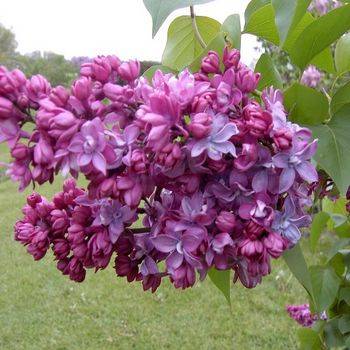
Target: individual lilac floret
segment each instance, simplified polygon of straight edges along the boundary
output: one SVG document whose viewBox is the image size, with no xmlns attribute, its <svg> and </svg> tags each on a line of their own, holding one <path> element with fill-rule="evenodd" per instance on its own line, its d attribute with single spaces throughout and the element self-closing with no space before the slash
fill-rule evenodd
<svg viewBox="0 0 350 350">
<path fill-rule="evenodd" d="M 105 150 L 106 144 L 103 125 L 100 119 L 97 118 L 92 121 L 87 121 L 82 127 L 80 133 L 76 135 L 69 146 L 69 151 L 77 154 L 78 160 L 78 166 L 83 167 L 88 166 L 92 164 L 94 168 L 101 172 L 105 175 L 107 165 L 106 160 L 102 152 Z"/>
<path fill-rule="evenodd" d="M 206 151 L 209 157 L 213 160 L 220 160 L 224 154 L 230 154 L 234 157 L 236 157 L 236 151 L 235 147 L 231 141 L 229 141 L 231 137 L 238 134 L 238 130 L 236 125 L 228 120 L 228 118 L 224 115 L 218 115 L 213 118 L 212 128 L 209 136 L 203 139 L 194 142 L 191 152 L 192 157 L 196 157 L 200 155 Z"/>
<path fill-rule="evenodd" d="M 284 204 L 282 212 L 276 210 L 274 220 L 272 223 L 272 229 L 288 239 L 292 244 L 296 244 L 300 240 L 301 234 L 299 228 L 308 226 L 311 222 L 311 219 L 309 215 L 297 215 L 296 209 L 294 201 L 289 197 L 287 197 Z"/>
<path fill-rule="evenodd" d="M 319 84 L 321 80 L 322 76 L 322 74 L 315 66 L 311 65 L 303 72 L 303 74 L 301 79 L 301 83 L 312 88 L 316 88 Z"/>
<path fill-rule="evenodd" d="M 125 228 L 125 224 L 130 224 L 134 221 L 135 215 L 135 211 L 131 210 L 129 206 L 123 206 L 117 201 L 104 201 L 100 207 L 99 214 L 94 221 L 93 225 L 103 225 L 108 227 L 109 232 L 109 236 L 112 243 L 115 243 L 124 230 Z"/>
<path fill-rule="evenodd" d="M 167 233 L 159 235 L 153 238 L 152 241 L 154 245 L 160 252 L 168 254 L 166 261 L 168 269 L 177 270 L 185 260 L 190 266 L 200 268 L 201 264 L 200 260 L 194 256 L 194 253 L 204 239 L 204 231 L 199 228 L 192 228 L 185 231 L 175 231 L 175 227 L 173 225 L 169 225 Z"/>
<path fill-rule="evenodd" d="M 315 167 L 311 164 L 310 160 L 315 153 L 317 149 L 317 139 L 311 143 L 307 145 L 300 150 L 296 151 L 296 147 L 292 147 L 289 151 L 281 153 L 276 154 L 272 159 L 274 166 L 277 168 L 283 169 L 282 170 L 279 181 L 279 193 L 282 193 L 288 190 L 293 184 L 296 177 L 296 172 L 304 180 L 310 183 L 318 181 L 318 175 Z"/>
</svg>

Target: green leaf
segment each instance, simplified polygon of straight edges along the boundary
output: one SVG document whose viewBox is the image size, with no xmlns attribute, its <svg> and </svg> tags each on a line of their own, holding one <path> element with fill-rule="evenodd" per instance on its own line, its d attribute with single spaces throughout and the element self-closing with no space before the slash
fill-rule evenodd
<svg viewBox="0 0 350 350">
<path fill-rule="evenodd" d="M 162 64 L 176 70 L 181 70 L 192 62 L 203 50 L 203 49 L 196 38 L 192 26 L 191 16 L 182 16 L 175 19 L 169 26 L 166 46 L 162 58 Z M 199 31 L 205 43 L 208 43 L 215 38 L 221 27 L 220 23 L 215 20 L 208 17 L 196 17 L 197 25 Z"/>
<path fill-rule="evenodd" d="M 230 270 L 218 270 L 214 268 L 211 268 L 208 272 L 208 274 L 210 278 L 213 283 L 222 293 L 226 299 L 229 304 L 231 305 L 230 294 L 230 283 L 231 281 Z"/>
<path fill-rule="evenodd" d="M 148 81 L 151 82 L 154 75 L 157 70 L 159 70 L 163 72 L 164 73 L 175 73 L 175 71 L 168 67 L 161 65 L 154 65 L 147 69 L 143 74 L 144 77 L 147 78 Z"/>
<path fill-rule="evenodd" d="M 309 62 L 310 63 L 313 58 L 328 47 L 350 28 L 350 5 L 346 5 L 331 11 L 325 15 L 320 17 L 305 28 L 292 47 L 290 53 L 293 62 L 298 65 L 303 70 Z"/>
<path fill-rule="evenodd" d="M 346 206 L 347 200 L 344 198 L 340 197 L 339 199 L 333 200 L 328 198 L 324 198 L 323 201 L 323 210 L 327 212 L 329 214 L 337 214 L 346 215 L 347 213 Z"/>
<path fill-rule="evenodd" d="M 289 34 L 282 48 L 289 53 L 291 50 L 295 42 L 300 35 L 306 27 L 316 20 L 309 12 L 307 12 Z M 310 63 L 323 70 L 329 73 L 334 73 L 335 71 L 334 62 L 332 52 L 330 46 L 323 51 L 314 57 Z"/>
<path fill-rule="evenodd" d="M 285 91 L 285 105 L 289 113 L 289 118 L 293 121 L 300 124 L 315 125 L 322 123 L 326 119 L 328 118 L 328 100 L 324 94 L 316 90 L 298 83 L 295 83 Z"/>
<path fill-rule="evenodd" d="M 252 13 L 248 21 L 246 22 L 244 32 L 247 33 L 252 34 L 267 40 L 274 44 L 279 45 L 279 38 L 274 18 L 274 10 L 271 4 L 267 4 L 256 11 Z"/>
<path fill-rule="evenodd" d="M 325 348 L 330 349 L 338 348 L 344 346 L 344 338 L 342 334 L 340 332 L 338 326 L 338 318 L 333 318 L 333 319 L 326 323 L 325 327 L 324 328 L 325 339 L 327 347 Z"/>
<path fill-rule="evenodd" d="M 345 288 L 341 288 L 339 292 L 339 300 L 344 300 L 349 306 L 350 304 L 350 287 L 343 287 Z"/>
<path fill-rule="evenodd" d="M 279 32 L 279 36 L 281 44 L 284 43 L 288 35 L 295 27 L 300 21 L 306 12 L 311 0 L 291 0 L 287 1 L 283 0 L 272 0 L 272 4 L 275 12 L 275 21 Z"/>
<path fill-rule="evenodd" d="M 148 11 L 151 15 L 153 24 L 152 29 L 152 37 L 154 37 L 168 16 L 174 11 L 180 8 L 188 7 L 192 5 L 200 4 L 204 4 L 215 0 L 143 0 L 144 4 Z"/>
<path fill-rule="evenodd" d="M 255 71 L 261 73 L 261 77 L 257 88 L 261 91 L 262 90 L 266 87 L 274 86 L 276 88 L 282 89 L 282 79 L 271 58 L 267 53 L 263 53 L 260 57 L 255 67 Z"/>
<path fill-rule="evenodd" d="M 350 105 L 347 105 L 337 112 L 328 124 L 311 127 L 315 138 L 318 138 L 318 149 L 314 158 L 317 162 L 330 176 L 335 182 L 340 192 L 345 195 L 350 182 Z"/>
<path fill-rule="evenodd" d="M 350 332 L 350 315 L 344 315 L 339 319 L 338 323 L 338 327 L 340 331 L 343 335 Z"/>
<path fill-rule="evenodd" d="M 325 262 L 329 263 L 334 257 L 336 255 L 339 253 L 340 253 L 344 252 L 344 248 L 350 244 L 350 240 L 348 239 L 340 239 L 334 243 L 330 249 L 327 254 L 327 261 Z"/>
<path fill-rule="evenodd" d="M 191 72 L 195 72 L 199 70 L 201 65 L 201 61 L 204 56 L 211 50 L 216 51 L 219 55 L 222 58 L 223 50 L 226 44 L 225 39 L 225 35 L 223 32 L 219 32 L 215 37 L 207 46 L 195 59 L 191 64 L 189 68 Z"/>
<path fill-rule="evenodd" d="M 335 73 L 334 59 L 333 58 L 331 47 L 329 47 L 325 49 L 325 50 L 318 54 L 311 60 L 310 64 L 314 65 L 320 69 L 325 71 L 331 74 Z"/>
<path fill-rule="evenodd" d="M 303 328 L 298 330 L 298 336 L 300 343 L 300 349 L 303 350 L 320 350 L 322 345 L 319 336 L 317 332 L 310 328 Z"/>
<path fill-rule="evenodd" d="M 221 31 L 227 34 L 227 38 L 228 38 L 232 46 L 238 49 L 242 48 L 241 47 L 241 31 L 240 16 L 237 14 L 236 14 L 228 16 L 222 25 L 221 30 Z"/>
<path fill-rule="evenodd" d="M 343 107 L 348 104 L 350 104 L 350 81 L 344 85 L 337 90 L 333 97 L 331 101 L 330 107 L 332 115 L 333 115 Z"/>
<path fill-rule="evenodd" d="M 340 74 L 345 72 L 350 71 L 350 33 L 347 33 L 341 37 L 337 43 L 335 50 L 335 61 L 337 72 Z"/>
<path fill-rule="evenodd" d="M 309 294 L 312 298 L 312 288 L 311 279 L 304 256 L 301 249 L 299 244 L 296 244 L 293 248 L 288 250 L 283 253 L 283 258 L 291 271 L 295 277 L 299 282 L 305 289 Z"/>
<path fill-rule="evenodd" d="M 324 230 L 325 229 L 330 216 L 329 215 L 328 213 L 322 211 L 322 212 L 317 213 L 313 218 L 313 220 L 310 229 L 310 246 L 312 251 L 315 252 L 318 241 L 321 234 Z"/>
<path fill-rule="evenodd" d="M 319 266 L 311 266 L 310 271 L 313 294 L 316 308 L 318 312 L 322 312 L 330 307 L 334 301 L 337 295 L 340 284 L 340 279 L 334 271 L 333 268 L 327 267 L 326 268 Z"/>
<path fill-rule="evenodd" d="M 252 14 L 261 8 L 268 4 L 270 4 L 271 0 L 252 0 L 247 6 L 244 15 L 245 19 L 245 23 L 248 23 Z"/>
</svg>

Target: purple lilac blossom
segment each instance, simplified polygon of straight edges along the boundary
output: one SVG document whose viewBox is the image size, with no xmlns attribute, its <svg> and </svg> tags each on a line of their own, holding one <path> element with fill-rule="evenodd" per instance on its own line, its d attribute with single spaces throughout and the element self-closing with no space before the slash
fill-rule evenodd
<svg viewBox="0 0 350 350">
<path fill-rule="evenodd" d="M 303 74 L 301 79 L 301 83 L 312 88 L 316 88 L 319 84 L 322 78 L 322 74 L 315 66 L 311 65 L 303 72 Z"/>
<path fill-rule="evenodd" d="M 186 69 L 177 75 L 157 71 L 150 82 L 140 75 L 140 63 L 134 60 L 122 61 L 117 56 L 100 56 L 82 63 L 80 75 L 69 90 L 60 86 L 52 87 L 43 76 L 35 76 L 28 80 L 22 72 L 0 67 L 0 141 L 8 144 L 12 158 L 7 171 L 12 180 L 17 181 L 21 191 L 31 184 L 53 182 L 57 174 L 85 177 L 88 189 L 80 189 L 73 179 L 66 180 L 61 191 L 49 201 L 38 194 L 30 195 L 23 209 L 23 218 L 15 224 L 15 239 L 25 246 L 35 260 L 42 259 L 51 248 L 59 270 L 74 281 L 83 282 L 87 269 L 104 270 L 113 260 L 116 274 L 130 281 L 140 281 L 144 290 L 155 291 L 166 277 L 177 288 L 193 287 L 198 275 L 202 280 L 211 268 L 233 271 L 234 281 L 240 281 L 246 288 L 254 288 L 271 270 L 271 259 L 277 259 L 300 239 L 300 228 L 310 224 L 306 204 L 310 203 L 311 193 L 318 176 L 310 160 L 316 150 L 316 141 L 312 141 L 311 131 L 289 121 L 283 102 L 282 92 L 270 87 L 262 92 L 262 104 L 253 93 L 261 76 L 241 63 L 239 51 L 226 46 L 221 63 L 219 53 L 211 51 L 203 58 L 200 71 L 193 73 Z M 31 122 L 32 127 L 22 127 Z"/>
</svg>

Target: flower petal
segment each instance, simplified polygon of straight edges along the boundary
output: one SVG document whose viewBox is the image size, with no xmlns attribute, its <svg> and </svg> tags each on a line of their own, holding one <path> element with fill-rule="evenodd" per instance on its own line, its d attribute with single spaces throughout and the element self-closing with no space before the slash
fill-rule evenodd
<svg viewBox="0 0 350 350">
<path fill-rule="evenodd" d="M 295 178 L 295 172 L 294 168 L 286 168 L 282 170 L 279 181 L 279 193 L 281 193 L 285 192 L 293 185 Z"/>
<path fill-rule="evenodd" d="M 301 178 L 310 183 L 312 182 L 316 182 L 318 180 L 318 176 L 317 172 L 315 168 L 311 163 L 312 162 L 304 161 L 303 161 L 295 167 L 296 171 L 297 171 Z"/>
<path fill-rule="evenodd" d="M 176 251 L 175 251 L 167 257 L 166 262 L 168 268 L 176 269 L 181 266 L 181 265 L 183 261 L 183 255 L 179 253 Z"/>
<path fill-rule="evenodd" d="M 162 234 L 152 238 L 152 242 L 157 250 L 164 253 L 168 253 L 172 251 L 176 248 L 176 244 L 178 243 L 178 240 L 175 238 L 169 235 L 165 234 Z"/>
</svg>

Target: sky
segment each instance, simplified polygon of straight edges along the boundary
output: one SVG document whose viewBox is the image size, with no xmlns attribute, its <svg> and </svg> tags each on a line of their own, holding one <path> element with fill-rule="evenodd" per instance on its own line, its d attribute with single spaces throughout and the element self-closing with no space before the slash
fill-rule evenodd
<svg viewBox="0 0 350 350">
<path fill-rule="evenodd" d="M 182 9 L 175 12 L 168 18 L 154 39 L 152 39 L 152 26 L 151 17 L 144 6 L 142 0 L 62 0 L 58 1 L 48 0 L 0 0 L 0 23 L 11 29 L 15 33 L 18 44 L 18 50 L 23 54 L 35 51 L 50 51 L 61 54 L 68 58 L 75 56 L 86 56 L 93 57 L 98 55 L 115 54 L 124 59 L 156 60 L 160 61 L 166 41 L 167 28 L 173 19 L 179 15 L 188 14 L 188 9 Z M 229 14 L 238 13 L 242 16 L 240 21 L 244 22 L 244 10 L 249 0 L 217 0 L 211 3 L 195 6 L 195 14 L 210 16 L 222 22 Z M 242 39 L 242 60 L 249 65 L 258 55 L 254 49 L 257 45 L 254 36 L 244 35 Z"/>
</svg>

